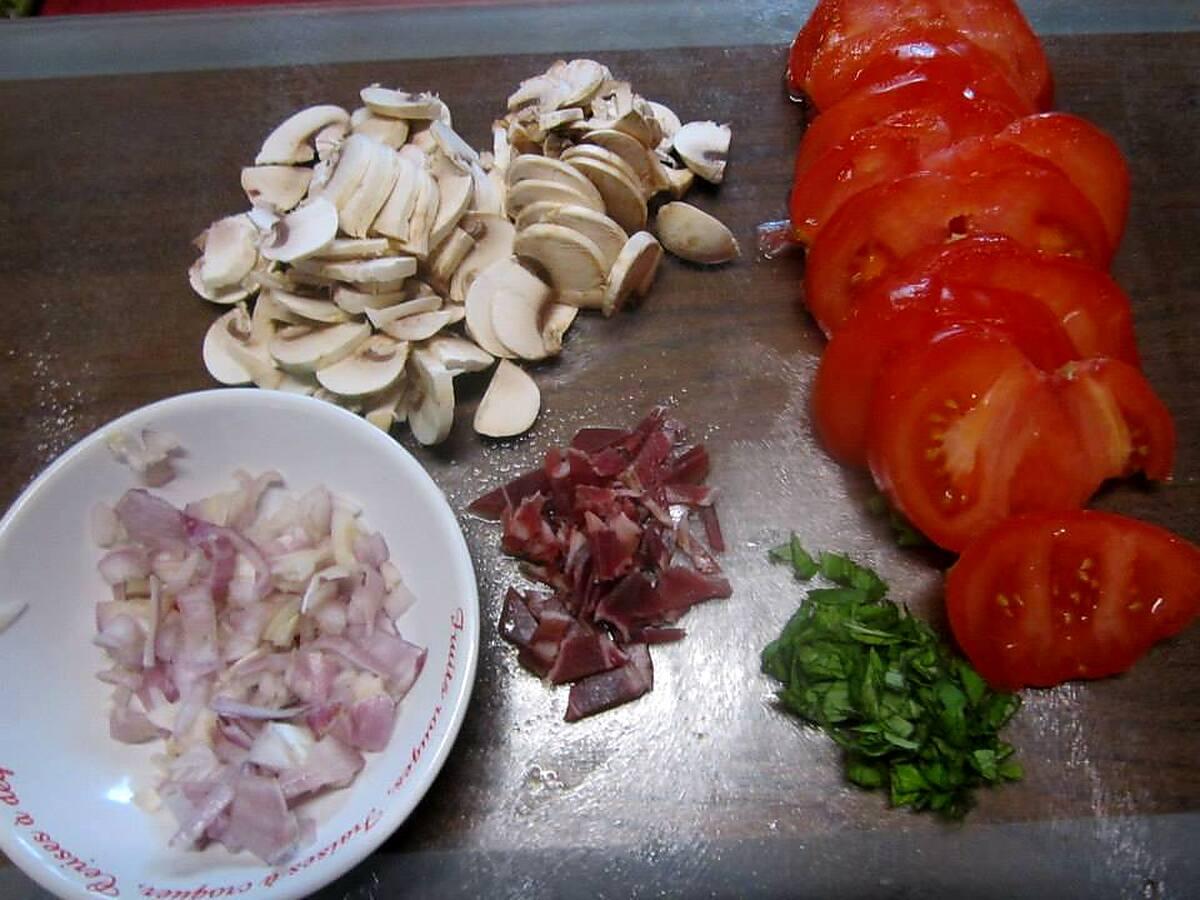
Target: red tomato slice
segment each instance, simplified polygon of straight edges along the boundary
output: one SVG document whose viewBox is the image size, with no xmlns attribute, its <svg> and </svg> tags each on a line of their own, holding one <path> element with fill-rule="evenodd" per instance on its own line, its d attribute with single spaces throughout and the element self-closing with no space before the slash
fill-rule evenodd
<svg viewBox="0 0 1200 900">
<path fill-rule="evenodd" d="M 1000 235 L 979 235 L 930 248 L 909 258 L 896 276 L 896 282 L 902 284 L 920 278 L 937 275 L 960 282 L 1024 293 L 1035 297 L 1052 310 L 1066 330 L 1076 350 L 1075 358 L 1111 357 L 1140 368 L 1128 297 L 1109 274 L 1093 266 L 1061 256 L 1049 256 L 1030 251 L 1011 239 Z"/>
<path fill-rule="evenodd" d="M 879 373 L 894 358 L 914 346 L 923 346 L 933 335 L 952 325 L 972 323 L 1006 336 L 1037 368 L 1051 372 L 1075 357 L 1074 349 L 1060 322 L 1046 306 L 1031 296 L 993 288 L 981 288 L 931 276 L 879 287 L 863 298 L 843 327 L 834 334 L 822 356 L 813 387 L 812 401 L 815 429 L 829 453 L 846 464 L 866 466 L 872 398 Z"/>
<path fill-rule="evenodd" d="M 1112 251 L 1103 226 L 1091 205 L 1065 177 L 1055 171 L 1013 171 L 959 178 L 937 173 L 917 173 L 862 192 L 848 200 L 820 232 L 809 253 L 806 266 L 805 291 L 806 304 L 827 335 L 838 329 L 864 290 L 897 267 L 909 254 L 974 233 L 1005 233 L 1026 248 L 1058 255 L 1075 256 L 1093 265 L 1107 267 Z"/>
<path fill-rule="evenodd" d="M 896 25 L 953 31 L 986 52 L 1024 96 L 1043 110 L 1052 104 L 1053 88 L 1049 68 L 1039 42 L 1013 0 L 821 0 L 793 43 L 789 57 L 788 82 L 794 93 L 806 92 L 819 108 L 825 109 L 820 98 L 836 95 L 836 86 L 852 78 Z"/>
<path fill-rule="evenodd" d="M 1051 686 L 1070 679 L 1105 677 L 1128 669 L 1157 642 L 1180 632 L 1200 613 L 1200 549 L 1169 532 L 1143 522 L 1094 510 L 1012 517 L 970 544 L 949 572 L 946 587 L 948 617 L 957 642 L 978 671 L 996 687 Z"/>
<path fill-rule="evenodd" d="M 913 525 L 941 547 L 957 551 L 1008 516 L 1023 512 L 1079 508 L 1098 485 L 1088 467 L 1079 465 L 1082 455 L 1077 436 L 1043 375 L 1005 335 L 974 326 L 962 324 L 945 330 L 900 354 L 881 370 L 873 395 L 868 461 L 876 483 Z"/>
<path fill-rule="evenodd" d="M 1119 243 L 1127 218 L 1130 190 L 1130 177 L 1124 156 L 1112 138 L 1084 119 L 1061 112 L 1053 112 L 1019 118 L 997 134 L 995 139 L 1000 142 L 1011 142 L 1046 159 L 1061 169 L 1092 203 L 1100 214 L 1114 246 Z"/>
<path fill-rule="evenodd" d="M 1154 390 L 1139 370 L 1120 361 L 1109 359 L 1093 359 L 1068 364 L 1056 374 L 1053 383 L 1082 438 L 1096 478 L 1100 481 L 1141 472 L 1153 480 L 1165 480 L 1171 476 L 1176 446 L 1176 434 L 1173 418 Z"/>
<path fill-rule="evenodd" d="M 927 111 L 941 118 L 952 132 L 958 134 L 993 134 L 1028 112 L 1026 108 L 1014 108 L 975 95 L 970 86 L 960 82 L 939 80 L 928 73 L 909 73 L 892 81 L 864 87 L 855 91 L 817 117 L 807 127 L 796 157 L 795 174 L 798 178 L 824 154 L 847 141 L 860 130 L 889 120 L 890 116 L 912 110 Z"/>
</svg>

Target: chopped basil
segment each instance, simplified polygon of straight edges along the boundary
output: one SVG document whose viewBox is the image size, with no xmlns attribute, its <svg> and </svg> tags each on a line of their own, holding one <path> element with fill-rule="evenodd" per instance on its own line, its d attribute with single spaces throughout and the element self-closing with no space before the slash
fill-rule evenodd
<svg viewBox="0 0 1200 900">
<path fill-rule="evenodd" d="M 912 617 L 904 607 L 886 600 L 887 586 L 874 572 L 839 554 L 821 553 L 815 561 L 793 534 L 789 542 L 770 551 L 771 560 L 791 566 L 797 578 L 807 581 L 818 573 L 839 587 L 811 589 L 778 638 L 762 650 L 762 670 L 782 684 L 778 694 L 782 706 L 822 729 L 844 749 L 845 775 L 851 783 L 870 789 L 887 789 L 892 805 L 932 811 L 958 819 L 970 809 L 974 788 L 1019 779 L 1022 769 L 1011 757 L 1014 750 L 997 735 L 1020 706 L 1016 695 L 992 691 L 970 664 L 947 647 L 924 622 Z"/>
</svg>

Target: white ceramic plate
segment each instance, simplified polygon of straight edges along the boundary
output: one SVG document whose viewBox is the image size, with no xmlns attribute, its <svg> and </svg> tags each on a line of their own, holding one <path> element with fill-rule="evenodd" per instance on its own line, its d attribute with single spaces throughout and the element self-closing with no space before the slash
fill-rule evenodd
<svg viewBox="0 0 1200 900">
<path fill-rule="evenodd" d="M 409 815 L 437 775 L 461 726 L 474 680 L 479 636 L 477 585 L 465 541 L 444 496 L 418 463 L 394 440 L 345 410 L 310 398 L 257 390 L 214 390 L 172 398 L 130 413 L 86 438 L 46 469 L 0 521 L 0 597 L 29 602 L 29 608 L 0 638 L 0 849 L 45 888 L 67 898 L 174 896 L 295 898 L 308 895 L 363 860 Z M 107 591 L 94 566 L 102 553 L 90 538 L 90 511 L 97 501 L 115 502 L 127 488 L 137 486 L 135 474 L 114 460 L 104 441 L 115 430 L 149 428 L 175 433 L 188 453 L 176 466 L 178 477 L 158 492 L 177 505 L 231 487 L 234 469 L 280 471 L 290 492 L 321 485 L 362 505 L 365 523 L 384 535 L 396 564 L 419 601 L 398 622 L 406 639 L 429 648 L 424 670 L 401 706 L 393 739 L 382 753 L 368 755 L 367 765 L 351 787 L 326 795 L 306 807 L 319 823 L 316 841 L 284 865 L 270 868 L 247 853 L 231 854 L 219 845 L 197 852 L 167 847 L 175 826 L 168 811 L 149 815 L 132 802 L 133 790 L 152 782 L 150 758 L 162 745 L 128 746 L 110 740 L 107 730 L 108 688 L 93 676 L 107 665 L 101 650 L 93 645 L 95 600 Z"/>
</svg>

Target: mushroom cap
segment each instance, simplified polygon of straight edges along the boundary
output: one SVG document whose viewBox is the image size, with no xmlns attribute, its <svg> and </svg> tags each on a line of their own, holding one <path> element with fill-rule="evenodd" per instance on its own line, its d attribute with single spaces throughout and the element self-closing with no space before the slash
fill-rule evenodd
<svg viewBox="0 0 1200 900">
<path fill-rule="evenodd" d="M 476 410 L 473 424 L 476 432 L 489 437 L 509 437 L 523 433 L 533 425 L 540 408 L 540 392 L 534 380 L 523 370 L 508 360 L 501 359 Z"/>
<path fill-rule="evenodd" d="M 362 396 L 376 393 L 388 389 L 404 374 L 409 348 L 408 342 L 398 341 L 386 335 L 375 334 L 361 343 L 354 352 L 338 362 L 316 370 L 316 378 L 322 387 L 342 396 Z"/>
<path fill-rule="evenodd" d="M 731 131 L 728 125 L 721 125 L 711 121 L 698 121 L 684 124 L 674 136 L 673 147 L 688 168 L 698 176 L 714 184 L 722 182 L 731 140 Z"/>
<path fill-rule="evenodd" d="M 320 105 L 304 109 L 287 118 L 268 135 L 255 159 L 255 165 L 280 164 L 289 165 L 310 162 L 314 157 L 314 149 L 307 144 L 308 139 L 325 127 L 334 123 L 349 123 L 349 114 L 340 107 L 332 105 Z"/>
<path fill-rule="evenodd" d="M 241 171 L 240 184 L 251 204 L 268 206 L 276 211 L 285 212 L 292 209 L 304 198 L 313 177 L 313 170 L 303 167 L 286 165 L 245 166 Z"/>
<path fill-rule="evenodd" d="M 269 260 L 292 263 L 313 255 L 332 242 L 338 231 L 338 213 L 333 204 L 323 197 L 317 196 L 298 206 L 277 222 L 268 241 L 263 244 L 260 250 L 262 256 Z"/>
</svg>

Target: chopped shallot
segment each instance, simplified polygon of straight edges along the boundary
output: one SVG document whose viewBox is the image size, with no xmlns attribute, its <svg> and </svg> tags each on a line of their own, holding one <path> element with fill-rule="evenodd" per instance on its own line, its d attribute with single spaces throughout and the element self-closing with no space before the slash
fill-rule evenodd
<svg viewBox="0 0 1200 900">
<path fill-rule="evenodd" d="M 269 514 L 263 496 L 283 483 L 275 471 L 255 477 L 237 472 L 237 489 L 187 504 L 183 511 L 143 489 L 129 490 L 113 507 L 99 506 L 93 520 L 94 537 L 106 551 L 97 567 L 107 589 L 96 606 L 96 644 L 106 650 L 112 665 L 97 677 L 114 686 L 110 736 L 127 744 L 166 740 L 161 779 L 152 794 L 174 813 L 179 826 L 171 844 L 193 848 L 217 841 L 233 852 L 249 851 L 272 866 L 288 859 L 315 830 L 295 807 L 323 791 L 348 786 L 364 765 L 363 752 L 380 752 L 391 738 L 399 705 L 421 673 L 427 652 L 402 638 L 394 619 L 413 602 L 382 536 L 364 529 L 358 510 L 321 486 L 298 498 L 283 497 Z M 164 460 L 178 449 L 172 442 L 144 431 L 141 445 L 124 435 L 119 453 L 140 463 L 162 450 Z M 0 603 L 0 631 L 25 608 Z"/>
<path fill-rule="evenodd" d="M 479 517 L 503 522 L 502 549 L 522 559 L 524 575 L 549 587 L 550 592 L 508 590 L 498 626 L 502 637 L 517 648 L 520 665 L 555 684 L 572 683 L 565 719 L 571 722 L 638 698 L 653 687 L 653 669 L 648 645 L 681 639 L 685 631 L 673 625 L 696 603 L 732 595 L 714 555 L 725 549 L 714 506 L 715 490 L 702 484 L 710 465 L 705 447 L 688 442 L 686 428 L 659 406 L 632 430 L 597 428 L 580 429 L 568 447 L 549 450 L 544 465 L 477 499 L 468 509 Z M 704 539 L 688 527 L 693 516 L 699 520 Z"/>
</svg>

